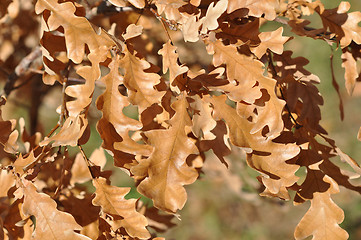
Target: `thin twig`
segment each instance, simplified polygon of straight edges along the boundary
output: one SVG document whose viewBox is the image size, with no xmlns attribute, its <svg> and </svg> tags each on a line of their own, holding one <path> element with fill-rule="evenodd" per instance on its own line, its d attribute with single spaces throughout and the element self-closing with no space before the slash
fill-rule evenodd
<svg viewBox="0 0 361 240">
<path fill-rule="evenodd" d="M 9 74 L 8 73 L 8 78 L 4 87 L 4 92 L 7 97 L 14 89 L 15 82 L 21 77 L 27 73 L 29 72 L 29 70 L 31 63 L 41 56 L 41 51 L 40 47 L 36 47 L 33 51 L 20 61 L 20 63 L 16 66 L 15 71 Z"/>
<path fill-rule="evenodd" d="M 91 175 L 92 179 L 95 179 L 96 178 L 91 169 L 90 161 L 87 157 L 81 145 L 79 144 L 78 143 L 78 147 L 87 165 L 89 171 Z"/>
</svg>

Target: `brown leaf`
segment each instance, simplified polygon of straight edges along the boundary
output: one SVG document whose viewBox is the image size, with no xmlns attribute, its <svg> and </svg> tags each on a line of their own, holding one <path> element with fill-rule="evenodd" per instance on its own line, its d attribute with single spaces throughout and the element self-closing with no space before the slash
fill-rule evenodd
<svg viewBox="0 0 361 240">
<path fill-rule="evenodd" d="M 127 97 L 123 96 L 118 89 L 119 85 L 123 84 L 123 77 L 119 73 L 120 62 L 118 54 L 109 65 L 110 71 L 106 76 L 101 79 L 106 85 L 106 91 L 96 100 L 97 108 L 103 112 L 102 121 L 98 123 L 98 127 L 105 127 L 104 124 L 111 124 L 122 139 L 122 141 L 117 141 L 113 143 L 116 150 L 122 151 L 133 155 L 139 154 L 149 156 L 152 150 L 150 146 L 138 143 L 129 137 L 129 131 L 136 131 L 142 128 L 142 123 L 123 114 L 123 109 L 130 104 Z"/>
<path fill-rule="evenodd" d="M 206 16 L 201 19 L 202 23 L 202 27 L 201 32 L 203 34 L 207 33 L 207 30 L 214 30 L 218 27 L 218 23 L 217 19 L 226 11 L 228 4 L 228 0 L 219 0 L 215 6 L 213 1 L 208 7 L 206 14 Z"/>
<path fill-rule="evenodd" d="M 95 193 L 96 195 L 92 202 L 95 206 L 100 206 L 103 212 L 113 215 L 121 217 L 118 227 L 124 227 L 127 232 L 130 236 L 135 237 L 142 239 L 146 239 L 150 237 L 150 235 L 146 227 L 148 224 L 147 220 L 145 216 L 136 211 L 136 199 L 124 199 L 125 195 L 129 193 L 131 187 L 117 187 L 106 184 L 106 179 L 103 178 L 93 179 L 93 184 L 96 189 Z"/>
<path fill-rule="evenodd" d="M 348 235 L 346 231 L 339 227 L 339 225 L 344 219 L 344 214 L 341 208 L 340 208 L 333 202 L 331 198 L 331 194 L 335 194 L 339 192 L 339 188 L 337 184 L 329 177 L 325 176 L 323 179 L 331 185 L 330 189 L 328 191 L 321 193 L 315 193 L 313 199 L 311 199 L 311 206 L 310 208 L 297 226 L 294 235 L 297 240 L 306 238 L 309 236 L 313 235 L 313 239 L 317 240 L 336 239 L 348 239 Z"/>
<path fill-rule="evenodd" d="M 128 98 L 130 102 L 134 105 L 138 105 L 140 114 L 148 107 L 155 103 L 160 103 L 161 98 L 166 93 L 157 91 L 155 87 L 160 81 L 160 77 L 155 73 L 151 73 L 145 72 L 151 65 L 146 61 L 135 56 L 135 52 L 132 54 L 126 46 L 123 51 L 125 55 L 119 62 L 120 66 L 125 69 L 124 81 L 124 85 L 128 88 L 129 94 Z"/>
<path fill-rule="evenodd" d="M 287 163 L 286 161 L 296 156 L 300 152 L 299 147 L 295 144 L 281 144 L 273 142 L 271 138 L 264 137 L 261 132 L 253 133 L 248 132 L 252 127 L 253 123 L 238 115 L 236 109 L 234 109 L 225 103 L 226 96 L 214 96 L 208 99 L 214 108 L 213 116 L 217 119 L 224 119 L 229 128 L 230 141 L 233 145 L 244 148 L 248 155 L 247 161 L 250 166 L 263 174 L 261 180 L 266 187 L 266 190 L 261 194 L 268 196 L 277 196 L 284 199 L 290 199 L 286 188 L 292 186 L 299 178 L 294 174 L 298 170 L 299 166 Z M 238 111 L 240 111 L 244 104 L 237 104 Z"/>
<path fill-rule="evenodd" d="M 109 49 L 111 46 L 115 45 L 111 38 L 103 32 L 99 35 L 93 29 L 90 23 L 86 18 L 75 16 L 74 13 L 76 9 L 72 2 L 59 3 L 55 0 L 38 0 L 35 6 L 35 11 L 38 15 L 46 9 L 50 10 L 51 14 L 47 21 L 48 29 L 47 31 L 54 31 L 61 25 L 64 29 L 65 38 L 67 49 L 67 54 L 69 59 L 73 60 L 74 63 L 80 63 L 83 59 L 85 48 L 85 44 L 88 46 L 91 52 L 104 47 Z"/>
<path fill-rule="evenodd" d="M 193 168 L 188 166 L 185 159 L 191 154 L 196 154 L 198 151 L 194 141 L 187 137 L 185 127 L 193 125 L 187 111 L 188 104 L 184 92 L 175 103 L 171 104 L 176 113 L 169 121 L 171 128 L 164 130 L 151 130 L 145 133 L 150 143 L 154 148 L 153 152 L 148 159 L 142 159 L 139 164 L 131 169 L 131 172 L 136 175 L 144 175 L 148 176 L 138 185 L 138 191 L 142 194 L 153 200 L 154 206 L 165 211 L 175 213 L 178 209 L 182 209 L 187 199 L 187 195 L 183 186 L 194 182 L 198 176 L 197 171 Z"/>
<path fill-rule="evenodd" d="M 211 113 L 212 110 L 208 103 L 204 101 L 197 95 L 196 95 L 191 99 L 195 101 L 189 104 L 195 112 L 194 112 L 192 120 L 193 124 L 192 129 L 193 134 L 197 137 L 206 140 L 211 140 L 215 138 L 215 136 L 211 131 L 215 128 L 216 124 L 216 121 L 212 118 Z"/>
<path fill-rule="evenodd" d="M 276 30 L 272 32 L 263 32 L 259 34 L 259 38 L 261 42 L 259 46 L 254 47 L 252 48 L 251 46 L 251 51 L 259 58 L 260 58 L 266 53 L 267 49 L 271 50 L 273 52 L 278 54 L 282 54 L 283 52 L 283 46 L 289 39 L 289 37 L 284 37 L 282 36 L 283 30 L 282 26 Z"/>
<path fill-rule="evenodd" d="M 0 183 L 1 181 L 0 190 L 0 199 L 4 197 L 7 197 L 7 194 L 10 188 L 15 184 L 15 180 L 14 175 L 6 170 L 0 170 Z"/>
<path fill-rule="evenodd" d="M 176 85 L 174 79 L 179 75 L 184 73 L 188 71 L 188 67 L 178 65 L 178 55 L 176 51 L 177 47 L 176 47 L 172 45 L 170 39 L 167 43 L 163 44 L 163 48 L 158 51 L 158 54 L 162 55 L 163 59 L 163 71 L 164 75 L 169 69 L 169 76 L 170 86 L 173 91 L 177 91 L 179 93 L 180 91 L 175 88 Z"/>
<path fill-rule="evenodd" d="M 67 118 L 59 132 L 53 136 L 49 138 L 46 138 L 38 144 L 41 146 L 45 146 L 51 143 L 52 147 L 69 145 L 70 146 L 76 146 L 80 137 L 83 135 L 84 130 L 85 130 L 88 123 L 87 119 L 82 115 L 78 115 L 80 116 L 73 117 L 69 117 Z"/>
<path fill-rule="evenodd" d="M 122 34 L 122 35 L 125 40 L 129 40 L 128 39 L 136 37 L 142 34 L 143 28 L 143 26 L 141 25 L 130 24 L 127 28 L 125 34 Z"/>
<path fill-rule="evenodd" d="M 27 157 L 23 158 L 24 157 L 20 154 L 18 158 L 15 161 L 13 165 L 14 169 L 15 167 L 15 172 L 21 175 L 24 174 L 24 171 L 27 167 L 29 170 L 29 166 L 33 164 L 33 163 L 37 161 L 37 158 L 34 157 L 34 153 L 32 150 L 29 155 Z"/>
<path fill-rule="evenodd" d="M 274 20 L 275 17 L 276 19 L 276 10 L 279 4 L 279 0 L 254 0 L 250 1 L 236 0 L 230 0 L 228 6 L 227 13 L 230 13 L 240 8 L 245 8 L 249 9 L 249 14 L 250 16 L 261 17 L 264 13 L 264 18 L 268 20 Z"/>
<path fill-rule="evenodd" d="M 345 75 L 344 73 L 345 79 L 345 83 L 346 89 L 349 95 L 352 95 L 356 82 L 357 77 L 358 79 L 359 74 L 357 68 L 357 63 L 352 54 L 345 48 L 342 52 L 343 52 L 341 56 L 342 60 L 342 66 L 345 70 Z"/>
<path fill-rule="evenodd" d="M 75 183 L 79 183 L 80 184 L 89 181 L 92 177 L 89 170 L 88 166 L 85 161 L 83 157 L 80 153 L 78 153 L 75 158 L 74 162 L 71 169 L 71 176 L 70 183 L 73 187 Z M 99 148 L 94 150 L 92 154 L 89 159 L 91 163 L 101 167 L 101 169 L 105 166 L 106 162 L 106 159 L 105 154 L 103 148 Z"/>
<path fill-rule="evenodd" d="M 267 135 L 272 138 L 276 137 L 283 129 L 283 122 L 281 118 L 281 114 L 284 106 L 284 101 L 278 98 L 275 92 L 275 88 L 276 80 L 263 76 L 264 69 L 264 65 L 259 61 L 250 57 L 238 53 L 237 50 L 234 46 L 225 46 L 219 41 L 217 40 L 214 42 L 209 41 L 207 48 L 209 54 L 214 54 L 213 59 L 213 63 L 216 67 L 222 64 L 226 64 L 227 77 L 229 81 L 237 80 L 236 84 L 231 83 L 227 85 L 218 87 L 216 88 L 224 91 L 230 99 L 236 102 L 244 101 L 244 102 L 252 104 L 259 98 L 262 103 L 263 104 L 253 105 L 249 112 L 256 110 L 258 114 L 253 116 L 253 120 L 255 123 L 250 131 L 252 133 L 262 130 L 265 126 L 269 126 L 269 132 Z M 265 98 L 261 99 L 264 91 Z M 250 116 L 245 116 L 243 117 L 247 118 Z M 266 95 L 270 96 L 267 99 Z"/>
<path fill-rule="evenodd" d="M 0 2 L 0 18 L 1 18 L 6 14 L 7 10 L 7 9 L 9 5 L 12 1 L 13 0 L 4 0 Z"/>
<path fill-rule="evenodd" d="M 57 210 L 56 206 L 56 202 L 47 195 L 43 193 L 37 193 L 35 186 L 30 182 L 22 179 L 23 185 L 22 189 L 24 196 L 24 203 L 22 209 L 25 216 L 29 216 L 33 215 L 36 219 L 36 225 L 35 230 L 33 234 L 33 238 L 41 240 L 56 239 L 68 240 L 77 239 L 86 239 L 90 240 L 90 238 L 80 234 L 73 231 L 76 230 L 81 230 L 81 228 L 70 214 Z"/>
<path fill-rule="evenodd" d="M 258 45 L 260 43 L 259 34 L 260 34 L 259 29 L 259 19 L 257 18 L 253 21 L 252 21 L 242 24 L 232 24 L 233 22 L 232 21 L 228 22 L 227 23 L 223 22 L 220 24 L 221 32 L 217 32 L 216 34 L 216 38 L 227 39 L 231 42 L 229 43 L 235 44 L 239 41 L 242 43 L 248 43 L 252 46 Z"/>
</svg>

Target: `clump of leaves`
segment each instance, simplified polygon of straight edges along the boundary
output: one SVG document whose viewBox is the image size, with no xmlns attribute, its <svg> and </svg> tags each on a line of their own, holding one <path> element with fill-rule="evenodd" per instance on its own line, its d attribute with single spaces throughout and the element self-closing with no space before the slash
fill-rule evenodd
<svg viewBox="0 0 361 240">
<path fill-rule="evenodd" d="M 342 1 L 335 9 L 326 9 L 321 1 L 277 0 L 236 1 L 232 0 L 209 1 L 155 0 L 148 2 L 141 0 L 78 1 L 68 0 L 37 0 L 35 5 L 15 0 L 0 3 L 2 53 L 0 54 L 2 74 L 7 76 L 1 101 L 2 107 L 6 107 L 7 96 L 23 86 L 30 86 L 23 94 L 31 99 L 31 135 L 25 131 L 23 120 L 19 120 L 19 130 L 16 120 L 1 120 L 1 204 L 0 239 L 162 239 L 156 235 L 174 225 L 171 219 L 186 205 L 187 197 L 185 187 L 198 180 L 204 161 L 213 153 L 220 159 L 219 167 L 228 166 L 226 156 L 231 153 L 230 144 L 245 151 L 247 164 L 259 173 L 258 180 L 263 185 L 262 196 L 291 200 L 298 204 L 310 201 L 311 207 L 297 226 L 294 235 L 296 239 L 304 239 L 312 235 L 314 239 L 347 239 L 349 234 L 338 225 L 344 220 L 344 213 L 332 200 L 331 195 L 339 193 L 339 185 L 361 193 L 361 187 L 349 181 L 360 176 L 361 170 L 357 162 L 341 151 L 320 124 L 323 99 L 316 86 L 321 80 L 303 67 L 309 63 L 305 57 L 293 57 L 292 51 L 284 51 L 284 45 L 301 37 L 319 39 L 342 50 L 342 66 L 345 70 L 345 85 L 350 96 L 360 76 L 357 66 L 361 57 L 361 12 L 349 12 L 350 4 Z M 42 121 L 37 116 L 42 99 L 51 88 L 61 92 L 61 104 L 58 109 L 59 121 L 44 138 L 38 131 Z M 121 168 L 135 181 L 138 192 L 154 201 L 152 206 L 145 206 L 140 199 L 127 199 L 130 188 L 110 185 L 111 172 L 103 170 L 106 161 L 103 148 L 111 155 L 115 168 Z M 102 148 L 95 150 L 89 158 L 82 147 L 90 138 L 90 121 L 96 121 L 96 128 L 102 140 Z M 196 44 L 210 55 L 200 60 L 185 57 L 195 51 L 186 48 Z M 259 27 L 268 22 L 283 24 L 271 32 L 261 32 Z M 318 15 L 321 20 L 321 28 L 312 28 L 307 15 Z M 351 175 L 334 163 L 339 160 L 346 162 L 354 171 Z M 94 119 L 91 106 L 95 102 L 101 119 Z M 306 170 L 305 180 L 301 181 L 296 172 L 302 167 Z M 137 109 L 133 118 L 123 112 L 130 107 Z M 21 49 L 26 52 L 20 60 L 11 55 Z M 20 24 L 30 17 L 32 21 L 27 30 Z M 79 153 L 73 157 L 68 151 L 69 147 L 76 147 Z M 96 189 L 94 194 L 81 183 L 90 183 Z M 292 30 L 295 36 L 284 36 L 284 27 Z M 102 93 L 95 99 L 95 88 L 101 89 Z M 15 27 L 23 30 L 16 34 L 11 30 Z M 35 92 L 39 85 L 44 87 L 40 93 Z M 40 39 L 32 34 L 40 31 Z M 343 116 L 342 101 L 339 107 Z"/>
</svg>

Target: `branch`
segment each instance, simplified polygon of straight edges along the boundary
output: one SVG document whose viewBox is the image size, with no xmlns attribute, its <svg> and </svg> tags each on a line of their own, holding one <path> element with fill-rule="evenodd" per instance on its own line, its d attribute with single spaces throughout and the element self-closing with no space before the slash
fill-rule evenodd
<svg viewBox="0 0 361 240">
<path fill-rule="evenodd" d="M 13 90 L 18 88 L 19 87 L 14 87 L 15 83 L 19 78 L 23 76 L 29 72 L 30 66 L 36 59 L 40 57 L 42 53 L 40 47 L 36 47 L 33 51 L 20 61 L 20 63 L 16 66 L 15 71 L 9 74 L 5 85 L 3 90 L 6 96 L 8 96 Z"/>
</svg>

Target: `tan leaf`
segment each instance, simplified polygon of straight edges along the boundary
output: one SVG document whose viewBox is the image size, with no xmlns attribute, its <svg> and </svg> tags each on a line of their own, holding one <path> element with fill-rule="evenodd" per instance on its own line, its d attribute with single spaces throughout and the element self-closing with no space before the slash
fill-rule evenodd
<svg viewBox="0 0 361 240">
<path fill-rule="evenodd" d="M 342 55 L 341 54 L 342 62 L 342 66 L 345 70 L 345 83 L 346 89 L 349 95 L 352 95 L 356 82 L 357 77 L 358 79 L 359 74 L 357 69 L 357 65 L 356 60 L 355 60 L 350 52 L 344 49 Z"/>
<path fill-rule="evenodd" d="M 163 48 L 158 51 L 158 54 L 162 55 L 163 59 L 163 71 L 164 75 L 169 69 L 169 74 L 170 86 L 173 91 L 177 91 L 179 93 L 179 89 L 177 90 L 176 89 L 173 82 L 177 76 L 184 73 L 188 71 L 188 67 L 178 65 L 178 55 L 176 51 L 177 47 L 176 47 L 172 45 L 170 39 L 167 43 L 163 44 Z"/>
<path fill-rule="evenodd" d="M 340 42 L 342 47 L 347 46 L 351 43 L 352 40 L 358 44 L 361 44 L 361 28 L 359 24 L 361 20 L 361 12 L 357 11 L 357 12 L 348 13 L 346 22 L 344 22 L 341 26 L 342 30 L 343 30 L 345 35 L 341 40 Z M 343 13 L 348 11 L 350 7 L 350 3 L 346 1 L 342 1 L 339 6 L 337 12 L 339 13 Z"/>
<path fill-rule="evenodd" d="M 29 155 L 25 158 L 20 154 L 19 156 L 15 161 L 13 165 L 14 169 L 15 167 L 15 172 L 21 175 L 24 174 L 24 169 L 28 167 L 37 160 L 34 156 L 34 152 L 32 150 Z"/>
<path fill-rule="evenodd" d="M 76 73 L 86 80 L 85 84 L 71 85 L 66 88 L 65 93 L 71 97 L 75 98 L 75 100 L 66 102 L 66 107 L 69 113 L 69 115 L 75 117 L 83 112 L 85 108 L 89 106 L 92 100 L 92 95 L 94 91 L 95 81 L 99 78 L 101 74 L 99 66 L 99 63 L 105 61 L 107 57 L 108 51 L 106 47 L 107 46 L 103 46 L 88 54 L 88 58 L 92 65 L 90 66 L 82 66 L 77 69 Z"/>
<path fill-rule="evenodd" d="M 153 2 L 156 5 L 159 16 L 160 15 L 164 12 L 166 19 L 171 20 L 177 21 L 181 19 L 182 18 L 180 13 L 178 9 L 179 8 L 184 5 L 188 3 L 182 0 L 157 0 Z"/>
<path fill-rule="evenodd" d="M 122 35 L 125 40 L 129 40 L 128 39 L 136 37 L 142 34 L 143 28 L 143 26 L 139 25 L 131 24 L 127 27 L 126 32 L 126 33 Z"/>
<path fill-rule="evenodd" d="M 276 30 L 272 32 L 263 32 L 259 34 L 259 36 L 261 43 L 257 47 L 251 48 L 251 51 L 259 58 L 260 58 L 266 53 L 267 49 L 269 49 L 273 52 L 278 54 L 282 54 L 283 52 L 283 47 L 285 43 L 289 38 L 290 37 L 284 37 L 282 36 L 283 30 L 282 26 Z"/>
<path fill-rule="evenodd" d="M 10 188 L 15 184 L 15 179 L 14 175 L 6 170 L 0 170 L 0 183 L 1 181 L 0 190 L 0 198 L 6 197 L 8 196 L 7 193 Z"/>
<path fill-rule="evenodd" d="M 247 13 L 251 16 L 260 17 L 264 14 L 264 18 L 268 20 L 274 20 L 276 17 L 276 9 L 277 9 L 279 5 L 279 1 L 277 0 L 229 0 L 228 6 L 227 13 L 230 13 L 236 10 L 241 8 L 245 8 L 249 9 L 249 13 Z"/>
<path fill-rule="evenodd" d="M 35 11 L 38 15 L 46 9 L 50 10 L 51 14 L 47 21 L 48 31 L 54 31 L 60 26 L 64 27 L 64 32 L 67 49 L 67 54 L 69 59 L 73 60 L 74 63 L 80 63 L 83 59 L 86 44 L 91 52 L 102 47 L 110 48 L 111 46 L 115 45 L 111 38 L 103 32 L 97 34 L 93 29 L 90 23 L 86 18 L 75 16 L 74 13 L 76 9 L 73 3 L 69 2 L 61 3 L 60 4 L 55 0 L 38 0 L 35 6 Z"/>
<path fill-rule="evenodd" d="M 212 2 L 209 6 L 207 10 L 206 16 L 203 18 L 201 19 L 203 20 L 202 23 L 203 23 L 201 33 L 203 34 L 207 33 L 207 30 L 215 30 L 218 26 L 218 24 L 217 19 L 226 11 L 228 4 L 228 0 L 220 0 L 214 7 L 214 2 Z"/>
<path fill-rule="evenodd" d="M 80 153 L 78 153 L 75 158 L 73 165 L 71 169 L 71 176 L 70 183 L 73 187 L 75 183 L 79 183 L 80 184 L 88 181 L 92 178 L 87 164 L 86 163 L 83 157 Z M 104 150 L 104 149 L 100 147 L 100 148 L 94 150 L 92 154 L 89 159 L 92 163 L 96 165 L 101 167 L 102 170 L 105 165 L 106 161 Z"/>
<path fill-rule="evenodd" d="M 336 182 L 334 182 L 330 177 L 326 176 L 325 175 L 324 180 L 332 185 L 331 186 L 328 191 L 322 193 L 316 192 L 311 200 L 311 206 L 300 222 L 296 227 L 294 235 L 297 240 L 306 238 L 312 235 L 314 240 L 338 239 L 342 240 L 344 239 L 348 239 L 348 234 L 346 231 L 339 227 L 339 225 L 344 219 L 344 214 L 341 208 L 340 208 L 331 200 L 331 194 L 339 193 L 339 188 Z"/>
<path fill-rule="evenodd" d="M 97 108 L 102 111 L 103 115 L 99 127 L 105 127 L 104 124 L 111 124 L 122 138 L 122 142 L 117 142 L 113 145 L 118 150 L 133 154 L 139 154 L 149 156 L 152 150 L 152 147 L 142 144 L 137 143 L 129 137 L 129 131 L 136 131 L 142 128 L 142 124 L 138 121 L 128 117 L 123 113 L 123 109 L 130 104 L 127 97 L 123 96 L 119 91 L 118 88 L 123 82 L 123 77 L 119 73 L 120 61 L 118 54 L 109 65 L 110 72 L 100 80 L 106 84 L 106 91 L 97 99 Z M 147 79 L 135 80 L 137 79 L 130 79 L 135 82 L 133 84 L 139 89 L 138 82 L 141 82 L 142 86 L 146 84 L 140 81 L 147 81 Z M 145 77 L 149 74 L 144 73 Z M 153 78 L 147 78 L 151 80 Z M 134 94 L 137 94 L 136 90 Z M 151 96 L 149 96 L 150 100 Z"/>
<path fill-rule="evenodd" d="M 76 146 L 78 142 L 78 141 L 83 134 L 88 124 L 88 122 L 84 115 L 80 115 L 76 117 L 68 117 L 65 121 L 62 127 L 58 133 L 53 136 L 49 138 L 46 138 L 38 144 L 41 146 L 45 146 L 51 143 L 52 147 L 63 146 L 69 145 L 70 146 Z"/>
<path fill-rule="evenodd" d="M 110 3 L 118 7 L 126 7 L 127 5 L 127 1 L 123 0 L 108 0 Z"/>
<path fill-rule="evenodd" d="M 216 122 L 212 117 L 211 115 L 212 109 L 207 102 L 203 101 L 198 95 L 196 95 L 191 98 L 195 100 L 195 101 L 191 103 L 190 104 L 190 105 L 195 112 L 192 119 L 193 124 L 192 129 L 193 134 L 197 137 L 206 140 L 211 140 L 215 139 L 216 136 L 211 132 L 215 127 L 217 123 Z"/>
<path fill-rule="evenodd" d="M 187 199 L 187 195 L 183 186 L 194 182 L 198 176 L 197 171 L 193 168 L 188 166 L 185 159 L 191 154 L 196 154 L 198 150 L 194 142 L 186 134 L 185 127 L 193 125 L 187 111 L 188 104 L 184 92 L 174 104 L 173 102 L 172 107 L 176 113 L 169 121 L 171 128 L 164 130 L 151 130 L 145 133 L 150 143 L 154 148 L 153 152 L 148 159 L 142 159 L 139 164 L 131 169 L 133 175 L 138 171 L 143 172 L 145 168 L 147 177 L 138 185 L 138 191 L 142 194 L 153 200 L 155 207 L 170 212 L 175 213 L 178 209 L 182 209 Z"/>
<path fill-rule="evenodd" d="M 144 8 L 145 6 L 145 0 L 126 0 L 134 6 L 140 9 Z"/>
<path fill-rule="evenodd" d="M 183 21 L 181 26 L 181 30 L 183 34 L 184 41 L 187 42 L 187 41 L 192 42 L 197 42 L 199 39 L 199 28 L 202 24 L 202 19 L 198 21 L 197 18 L 198 17 L 193 15 L 186 18 L 183 18 Z"/>
<path fill-rule="evenodd" d="M 125 195 L 129 193 L 131 187 L 117 187 L 106 184 L 106 179 L 103 178 L 93 179 L 93 184 L 96 189 L 95 193 L 96 195 L 93 200 L 93 204 L 101 207 L 103 212 L 121 217 L 120 223 L 119 227 L 124 227 L 127 232 L 130 236 L 135 237 L 142 239 L 146 239 L 150 237 L 150 235 L 146 227 L 148 224 L 147 220 L 145 216 L 136 211 L 136 199 L 124 199 Z"/>
<path fill-rule="evenodd" d="M 360 127 L 357 135 L 357 138 L 360 142 L 361 140 L 361 127 Z"/>
<path fill-rule="evenodd" d="M 47 240 L 51 239 L 68 240 L 80 239 L 85 240 L 90 240 L 90 238 L 80 234 L 73 231 L 76 230 L 81 230 L 81 226 L 77 224 L 73 217 L 68 213 L 63 212 L 59 211 L 56 207 L 57 206 L 56 202 L 47 195 L 43 193 L 37 193 L 35 186 L 31 182 L 26 180 L 22 180 L 23 184 L 24 203 L 22 209 L 25 216 L 30 217 L 31 215 L 35 216 L 36 220 L 36 225 L 35 230 L 33 233 L 33 238 L 38 240 Z"/>
<path fill-rule="evenodd" d="M 214 54 L 213 59 L 213 63 L 216 67 L 222 64 L 226 64 L 227 77 L 231 82 L 230 84 L 214 88 L 217 89 L 223 90 L 232 101 L 239 102 L 243 101 L 250 104 L 254 103 L 259 98 L 265 106 L 253 105 L 249 112 L 253 112 L 256 108 L 258 114 L 253 116 L 253 120 L 255 123 L 250 131 L 252 133 L 262 130 L 267 125 L 269 128 L 269 133 L 266 135 L 272 138 L 276 137 L 283 129 L 283 122 L 281 115 L 285 102 L 277 97 L 275 90 L 276 81 L 263 75 L 264 70 L 264 66 L 260 61 L 244 55 L 238 54 L 237 50 L 233 45 L 225 46 L 218 40 L 215 42 L 208 41 L 207 49 L 210 54 Z M 262 95 L 266 95 L 270 95 L 268 100 L 261 99 Z M 237 113 L 246 118 L 250 117 L 239 112 Z M 237 80 L 237 84 L 232 84 L 233 80 Z M 262 91 L 266 91 L 268 94 L 262 94 Z"/>
<path fill-rule="evenodd" d="M 125 55 L 120 61 L 120 66 L 125 69 L 124 81 L 124 85 L 128 88 L 129 92 L 129 101 L 134 105 L 138 105 L 140 114 L 148 107 L 155 103 L 160 103 L 161 98 L 166 93 L 157 91 L 155 87 L 160 81 L 160 76 L 155 73 L 148 73 L 144 71 L 151 66 L 148 62 L 135 56 L 136 52 L 131 53 L 125 46 L 123 52 Z"/>
<path fill-rule="evenodd" d="M 261 132 L 259 132 L 252 134 L 249 131 L 254 123 L 250 122 L 246 119 L 238 115 L 236 110 L 225 103 L 226 99 L 226 95 L 214 96 L 206 99 L 214 106 L 214 111 L 213 115 L 216 120 L 220 119 L 224 119 L 229 128 L 229 134 L 231 143 L 236 146 L 244 148 L 249 155 L 247 161 L 250 166 L 263 174 L 261 178 L 262 181 L 266 187 L 266 189 L 262 195 L 277 196 L 286 199 L 290 199 L 286 187 L 292 186 L 299 178 L 294 174 L 298 170 L 299 166 L 286 163 L 286 161 L 296 156 L 300 151 L 298 146 L 294 144 L 279 144 L 272 141 L 272 139 L 264 137 Z M 277 180 L 266 176 L 270 173 L 279 177 Z M 241 108 L 243 104 L 238 104 L 237 107 Z"/>
</svg>

